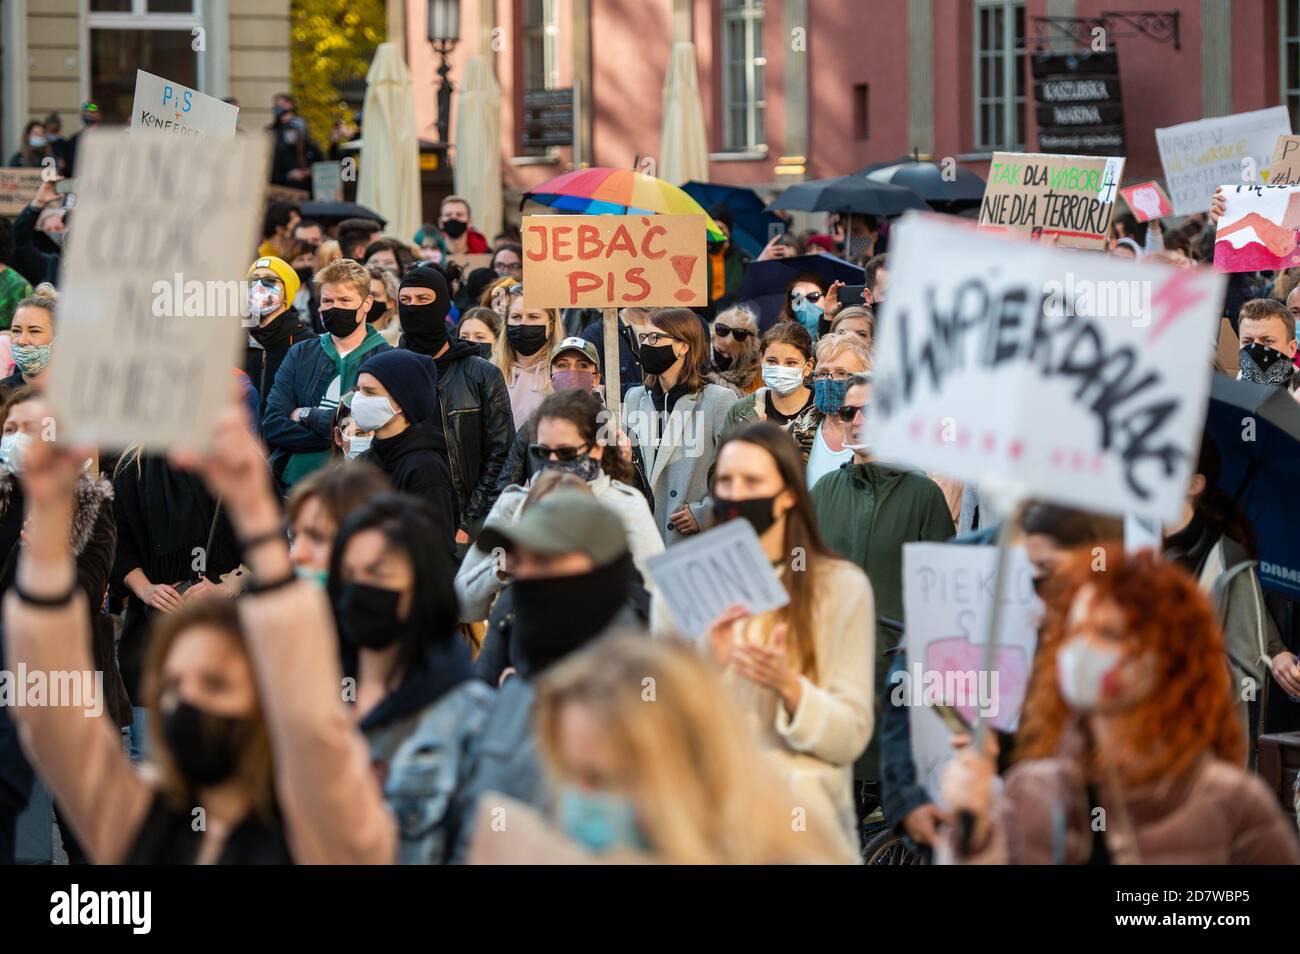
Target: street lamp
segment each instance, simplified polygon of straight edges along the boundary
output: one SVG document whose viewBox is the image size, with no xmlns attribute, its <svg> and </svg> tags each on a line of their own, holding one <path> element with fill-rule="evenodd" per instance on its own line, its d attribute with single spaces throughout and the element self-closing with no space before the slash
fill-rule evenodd
<svg viewBox="0 0 1300 954">
<path fill-rule="evenodd" d="M 447 59 L 459 40 L 459 0 L 428 0 L 427 15 L 427 36 L 434 50 L 441 58 L 437 72 L 441 80 L 437 94 L 437 129 L 440 142 L 446 144 L 449 138 L 449 127 L 452 85 L 448 78 L 450 67 Z"/>
</svg>

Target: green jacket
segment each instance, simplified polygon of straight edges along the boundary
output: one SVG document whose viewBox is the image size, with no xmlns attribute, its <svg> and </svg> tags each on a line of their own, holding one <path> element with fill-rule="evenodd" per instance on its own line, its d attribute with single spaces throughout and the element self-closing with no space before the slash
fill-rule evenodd
<svg viewBox="0 0 1300 954">
<path fill-rule="evenodd" d="M 878 617 L 876 645 L 876 726 L 882 725 L 882 702 L 886 697 L 886 679 L 890 658 L 902 635 L 894 626 L 879 623 L 880 616 L 903 621 L 902 546 L 910 542 L 945 542 L 956 532 L 943 492 L 924 472 L 899 470 L 874 462 L 863 464 L 848 463 L 821 478 L 811 492 L 818 523 L 825 542 L 833 551 L 863 568 L 871 583 Z M 878 731 L 855 767 L 855 778 L 872 780 L 880 779 Z"/>
</svg>

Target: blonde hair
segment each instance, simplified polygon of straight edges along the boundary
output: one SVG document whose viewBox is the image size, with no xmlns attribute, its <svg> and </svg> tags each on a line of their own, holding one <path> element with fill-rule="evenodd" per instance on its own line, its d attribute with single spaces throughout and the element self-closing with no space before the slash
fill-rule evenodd
<svg viewBox="0 0 1300 954">
<path fill-rule="evenodd" d="M 511 379 L 511 372 L 514 365 L 519 362 L 519 358 L 510 343 L 508 333 L 509 305 L 500 332 L 496 337 L 493 346 L 493 362 L 502 372 L 508 385 Z M 565 337 L 564 326 L 558 309 L 535 309 L 546 313 L 548 322 L 548 340 L 539 353 L 540 361 L 549 362 L 550 353 Z M 543 392 L 548 394 L 552 391 L 549 374 L 544 376 Z M 516 299 L 521 299 L 521 310 L 526 313 L 528 309 L 526 303 L 522 303 L 523 295 L 511 296 L 510 307 Z"/>
<path fill-rule="evenodd" d="M 874 341 L 875 320 L 873 311 L 869 307 L 853 305 L 841 309 L 832 322 L 830 328 L 830 334 L 838 333 L 843 323 L 848 320 L 857 319 L 864 319 L 867 325 L 869 340 Z"/>
<path fill-rule="evenodd" d="M 794 830 L 795 799 L 764 758 L 748 726 L 715 670 L 695 649 L 677 641 L 652 639 L 642 633 L 626 632 L 605 637 L 553 666 L 539 677 L 536 717 L 541 751 L 554 784 L 562 781 L 558 719 L 565 705 L 585 706 L 622 759 L 622 777 L 635 804 L 637 819 L 656 860 L 671 864 L 767 864 L 841 861 L 819 820 L 810 818 L 804 830 Z M 652 701 L 645 697 L 652 686 Z"/>
<path fill-rule="evenodd" d="M 313 282 L 319 288 L 326 284 L 339 284 L 352 287 L 364 299 L 370 296 L 371 275 L 366 267 L 352 259 L 340 258 L 331 262 L 317 272 L 313 277 Z"/>
<path fill-rule="evenodd" d="M 872 366 L 871 350 L 865 341 L 855 333 L 844 331 L 825 335 L 816 342 L 815 355 L 817 366 L 832 361 L 845 352 L 849 352 L 861 360 L 864 366 L 863 370 L 870 370 Z"/>
</svg>

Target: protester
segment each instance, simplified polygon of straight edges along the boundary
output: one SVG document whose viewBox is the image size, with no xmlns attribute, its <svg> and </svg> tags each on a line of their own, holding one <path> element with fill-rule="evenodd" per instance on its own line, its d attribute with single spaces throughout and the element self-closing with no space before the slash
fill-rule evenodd
<svg viewBox="0 0 1300 954">
<path fill-rule="evenodd" d="M 400 276 L 412 262 L 414 257 L 405 243 L 392 239 L 381 238 L 369 244 L 364 251 L 362 261 L 367 267 L 374 266 L 390 270 Z"/>
<path fill-rule="evenodd" d="M 44 180 L 31 201 L 13 220 L 14 251 L 10 264 L 24 278 L 34 286 L 46 283 L 57 286 L 59 280 L 60 250 L 65 234 L 66 209 L 63 205 L 63 197 L 56 193 L 54 180 Z"/>
<path fill-rule="evenodd" d="M 884 303 L 888 282 L 888 266 L 887 255 L 882 253 L 869 258 L 864 269 L 864 305 L 876 311 Z"/>
<path fill-rule="evenodd" d="M 492 357 L 493 348 L 501 326 L 498 316 L 490 307 L 476 306 L 463 313 L 457 328 L 457 335 L 460 341 L 473 343 L 480 357 L 490 361 Z"/>
<path fill-rule="evenodd" d="M 12 374 L 0 380 L 0 393 L 10 393 L 22 387 L 43 390 L 47 381 L 55 333 L 55 314 L 58 298 L 57 292 L 49 284 L 41 284 L 35 294 L 21 300 L 15 310 L 9 331 L 12 355 L 15 366 Z"/>
<path fill-rule="evenodd" d="M 735 306 L 719 313 L 712 324 L 711 333 L 710 363 L 707 375 L 708 382 L 726 387 L 742 398 L 758 389 L 763 381 L 759 364 L 759 337 L 757 315 L 747 306 Z"/>
<path fill-rule="evenodd" d="M 372 301 L 369 272 L 353 260 L 341 259 L 325 267 L 313 278 L 320 291 L 320 317 L 327 331 L 317 337 L 299 342 L 290 347 L 277 372 L 263 414 L 261 432 L 270 449 L 273 472 L 280 486 L 286 488 L 328 461 L 332 444 L 332 429 L 335 409 L 342 394 L 355 388 L 359 365 L 372 353 L 391 350 L 380 334 L 363 321 Z"/>
<path fill-rule="evenodd" d="M 13 260 L 15 251 L 12 225 L 8 218 L 0 217 L 0 330 L 8 329 L 19 302 L 33 294 L 32 285 L 18 272 L 10 266 Z"/>
<path fill-rule="evenodd" d="M 813 489 L 822 477 L 852 460 L 854 451 L 848 446 L 850 426 L 838 416 L 852 377 L 867 372 L 871 366 L 871 351 L 859 336 L 846 332 L 825 336 L 817 341 L 815 352 L 816 364 L 812 377 L 814 397 L 813 406 L 803 411 L 792 423 L 791 432 L 799 446 L 806 467 L 808 487 Z"/>
<path fill-rule="evenodd" d="M 708 355 L 708 343 L 699 317 L 687 309 L 663 309 L 652 314 L 647 331 L 639 335 L 640 357 L 645 374 L 644 384 L 627 391 L 624 401 L 624 425 L 654 501 L 655 518 L 666 545 L 712 526 L 709 495 L 709 468 L 729 410 L 737 399 L 734 391 L 705 381 L 701 372 Z"/>
<path fill-rule="evenodd" d="M 365 218 L 350 218 L 340 222 L 336 230 L 336 237 L 341 255 L 359 262 L 364 262 L 366 249 L 380 239 L 380 227 L 374 220 Z"/>
<path fill-rule="evenodd" d="M 68 161 L 69 141 L 62 133 L 62 122 L 59 113 L 51 111 L 44 119 L 47 142 L 56 161 L 56 170 L 60 176 L 68 176 Z"/>
<path fill-rule="evenodd" d="M 373 300 L 366 318 L 368 324 L 380 333 L 390 346 L 397 347 L 403 331 L 397 316 L 397 306 L 400 283 L 399 274 L 391 269 L 370 263 L 367 267 L 371 279 L 370 287 Z"/>
<path fill-rule="evenodd" d="M 451 296 L 445 279 L 437 267 L 423 266 L 409 270 L 400 285 L 398 311 L 404 333 L 399 347 L 433 358 L 437 376 L 437 397 L 460 521 L 456 531 L 456 543 L 463 547 L 474 537 L 496 498 L 499 476 L 507 458 L 515 428 L 506 381 L 496 365 L 482 356 L 476 344 L 451 336 L 447 318 Z"/>
<path fill-rule="evenodd" d="M 312 219 L 301 218 L 293 229 L 292 236 L 310 247 L 313 251 L 317 250 L 325 239 L 325 231 L 320 222 Z"/>
<path fill-rule="evenodd" d="M 294 240 L 294 233 L 302 218 L 299 207 L 291 202 L 276 201 L 269 203 L 263 219 L 262 234 L 262 241 L 258 249 L 258 257 L 278 257 L 284 259 L 291 259 L 290 246 Z"/>
<path fill-rule="evenodd" d="M 289 263 L 277 257 L 269 256 L 255 259 L 246 276 L 250 280 L 246 302 L 250 321 L 248 325 L 243 368 L 259 394 L 258 422 L 262 419 L 276 374 L 293 344 L 315 338 L 310 328 L 304 325 L 292 305 L 299 291 L 299 277 Z"/>
<path fill-rule="evenodd" d="M 509 394 L 512 419 L 517 422 L 526 420 L 550 391 L 549 355 L 565 336 L 558 312 L 554 309 L 531 308 L 526 305 L 521 286 L 515 286 L 521 289 L 517 292 L 511 292 L 505 320 L 504 334 L 498 336 L 494 348 L 493 360 L 504 376 Z"/>
<path fill-rule="evenodd" d="M 849 332 L 857 335 L 864 340 L 869 348 L 873 347 L 875 321 L 873 312 L 869 308 L 857 306 L 848 306 L 838 311 L 829 328 L 829 333 L 834 334 L 842 332 Z"/>
<path fill-rule="evenodd" d="M 67 165 L 65 175 L 69 178 L 75 177 L 76 172 L 75 167 L 76 153 L 81 137 L 87 129 L 92 128 L 100 123 L 102 119 L 102 111 L 94 101 L 85 101 L 80 107 L 80 117 L 82 128 L 69 139 L 66 151 L 67 157 Z"/>
<path fill-rule="evenodd" d="M 42 168 L 48 158 L 53 170 L 55 161 L 53 149 L 49 143 L 44 123 L 40 120 L 31 120 L 25 124 L 18 149 L 10 158 L 8 166 L 18 168 Z"/>
<path fill-rule="evenodd" d="M 291 561 L 298 576 L 326 587 L 331 559 L 339 529 L 350 514 L 372 498 L 392 491 L 391 483 L 378 468 L 364 461 L 349 460 L 314 472 L 297 483 L 286 501 L 284 522 L 289 531 Z"/>
<path fill-rule="evenodd" d="M 496 277 L 510 277 L 517 281 L 522 281 L 523 254 L 521 246 L 515 242 L 507 242 L 500 245 L 493 251 L 490 265 L 491 271 Z"/>
<path fill-rule="evenodd" d="M 469 202 L 465 198 L 455 195 L 448 195 L 441 201 L 438 227 L 442 237 L 444 250 L 451 254 L 484 254 L 490 251 L 485 237 L 472 227 L 473 223 Z"/>
<path fill-rule="evenodd" d="M 271 182 L 277 185 L 310 190 L 311 185 L 311 165 L 324 159 L 322 152 L 311 137 L 305 120 L 297 114 L 296 100 L 289 93 L 278 93 L 273 99 L 273 123 L 267 127 L 273 134 Z"/>
<path fill-rule="evenodd" d="M 724 236 L 720 242 L 710 239 L 707 246 L 709 261 L 709 304 L 718 304 L 735 296 L 739 291 L 749 259 L 745 252 L 732 242 L 731 235 L 734 224 L 731 209 L 724 205 L 715 205 L 708 210 L 708 214 Z"/>
<path fill-rule="evenodd" d="M 969 748 L 955 755 L 942 779 L 943 794 L 953 812 L 969 812 L 973 820 L 965 845 L 954 835 L 946 847 L 955 860 L 1025 863 L 1275 864 L 1300 862 L 1295 830 L 1280 812 L 1274 794 L 1243 770 L 1243 731 L 1234 711 L 1236 692 L 1223 661 L 1225 647 L 1208 601 L 1185 571 L 1147 552 L 1129 555 L 1114 547 L 1105 550 L 1106 573 L 1096 573 L 1093 553 L 1081 552 L 1062 569 L 1061 587 L 1051 595 L 1051 617 L 1034 664 L 1018 740 L 1021 761 L 1009 772 L 1000 794 L 995 794 L 990 756 Z M 1108 823 L 1094 824 L 1099 808 Z"/>
<path fill-rule="evenodd" d="M 763 385 L 751 394 L 742 396 L 728 411 L 724 429 L 727 433 L 745 424 L 767 420 L 786 428 L 813 405 L 813 389 L 807 385 L 813 368 L 813 341 L 807 330 L 794 322 L 779 322 L 767 330 L 761 341 L 761 372 Z"/>
<path fill-rule="evenodd" d="M 529 507 L 517 522 L 485 527 L 475 546 L 488 553 L 496 549 L 504 556 L 515 606 L 511 637 L 519 651 L 519 670 L 501 684 L 483 729 L 469 744 L 465 780 L 453 798 L 449 861 L 465 861 L 477 815 L 489 792 L 509 797 L 545 812 L 550 803 L 539 758 L 533 716 L 535 696 L 533 680 L 563 658 L 601 636 L 626 610 L 626 596 L 633 565 L 619 516 L 587 493 L 559 490 Z"/>
<path fill-rule="evenodd" d="M 1285 305 L 1273 299 L 1253 299 L 1243 304 L 1238 315 L 1238 335 L 1241 346 L 1238 379 L 1293 389 L 1300 383 L 1296 376 L 1295 356 L 1297 352 L 1296 327 L 1295 317 Z"/>
<path fill-rule="evenodd" d="M 649 330 L 650 309 L 628 307 L 619 309 L 617 325 L 618 332 L 620 400 L 625 400 L 627 392 L 643 383 L 643 372 L 640 360 L 639 336 Z M 581 331 L 581 336 L 593 344 L 600 359 L 600 372 L 603 378 L 609 379 L 605 367 L 604 324 L 602 319 L 587 324 Z"/>
<path fill-rule="evenodd" d="M 821 276 L 811 273 L 805 273 L 791 280 L 786 287 L 783 307 L 779 317 L 780 321 L 792 321 L 800 324 L 816 339 L 821 333 L 821 325 L 825 312 L 825 304 L 824 299 L 831 284 Z"/>
</svg>

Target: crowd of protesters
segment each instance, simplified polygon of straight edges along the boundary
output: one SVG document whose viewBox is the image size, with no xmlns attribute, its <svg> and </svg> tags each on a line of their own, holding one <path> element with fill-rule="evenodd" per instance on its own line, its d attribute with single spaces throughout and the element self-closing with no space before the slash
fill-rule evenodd
<svg viewBox="0 0 1300 954">
<path fill-rule="evenodd" d="M 44 436 L 46 380 L 58 356 L 60 249 L 72 217 L 49 181 L 12 222 L 0 220 L 0 320 L 10 355 L 0 385 L 0 582 L 4 669 L 103 673 L 107 704 L 91 719 L 73 706 L 0 707 L 0 861 L 22 860 L 20 815 L 57 830 L 71 862 L 204 863 L 635 861 L 682 863 L 860 862 L 870 833 L 886 832 L 916 858 L 953 862 L 1297 862 L 1296 809 L 1254 775 L 1252 750 L 1259 733 L 1300 728 L 1300 615 L 1288 601 L 1262 597 L 1250 527 L 1218 484 L 1219 452 L 1203 441 L 1180 525 L 1167 527 L 1162 551 L 1124 554 L 1120 521 L 1040 502 L 1000 514 L 972 486 L 875 458 L 867 425 L 877 313 L 888 292 L 888 222 L 843 216 L 824 234 L 778 234 L 757 259 L 829 251 L 861 265 L 863 304 L 840 306 L 841 283 L 810 273 L 790 281 L 774 323 L 738 295 L 750 259 L 730 243 L 731 216 L 712 210 L 727 239 L 709 247 L 709 308 L 621 309 L 617 317 L 621 415 L 610 427 L 604 323 L 599 314 L 540 307 L 525 287 L 517 231 L 485 238 L 466 199 L 451 195 L 417 236 L 391 236 L 374 220 L 312 221 L 291 203 L 270 203 L 247 270 L 246 342 L 231 401 L 202 451 L 69 448 Z M 915 772 L 907 711 L 890 699 L 893 677 L 907 668 L 902 552 L 908 542 L 989 543 L 1004 522 L 1029 555 L 1046 609 L 1018 734 L 958 735 L 938 792 Z M 750 523 L 790 602 L 758 615 L 736 606 L 694 641 L 683 634 L 647 566 L 655 556 L 732 519 Z M 1285 273 L 1233 275 L 1223 312 L 1239 342 L 1236 365 L 1203 370 L 1294 390 L 1300 286 Z M 1195 268 L 1211 250 L 1219 199 L 1209 213 L 1163 229 L 1118 216 L 1108 253 Z M 274 182 L 297 187 L 320 154 L 287 96 L 275 108 Z M 15 166 L 55 157 L 69 173 L 75 154 L 50 120 L 29 124 Z M 1235 686 L 1254 677 L 1269 700 L 1244 705 Z M 460 254 L 490 255 L 488 267 L 463 272 Z M 1110 556 L 1106 574 L 1089 572 L 1096 547 Z M 1092 806 L 1105 808 L 1114 825 L 1090 826 Z"/>
</svg>

